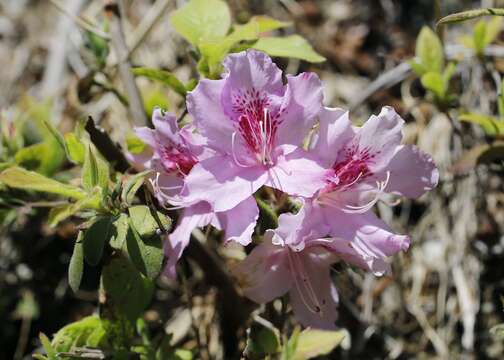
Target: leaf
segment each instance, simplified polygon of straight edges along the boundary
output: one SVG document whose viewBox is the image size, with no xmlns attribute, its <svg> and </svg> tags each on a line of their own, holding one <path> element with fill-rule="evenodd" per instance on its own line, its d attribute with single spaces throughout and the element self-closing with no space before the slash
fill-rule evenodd
<svg viewBox="0 0 504 360">
<path fill-rule="evenodd" d="M 143 76 L 148 78 L 152 80 L 158 81 L 167 86 L 171 88 L 181 96 L 185 97 L 187 92 L 186 88 L 182 82 L 174 75 L 171 72 L 163 70 L 150 68 L 140 67 L 135 68 L 131 69 L 132 73 L 137 76 Z"/>
<path fill-rule="evenodd" d="M 113 224 L 112 235 L 109 242 L 110 246 L 115 249 L 122 249 L 125 243 L 126 237 L 128 232 L 129 224 L 129 218 L 127 214 L 122 213 L 114 219 Z"/>
<path fill-rule="evenodd" d="M 50 360 L 56 360 L 57 358 L 57 354 L 53 347 L 52 346 L 50 341 L 48 337 L 43 333 L 39 333 L 39 338 L 44 349 L 46 351 L 47 357 Z"/>
<path fill-rule="evenodd" d="M 85 155 L 86 151 L 84 145 L 80 142 L 75 133 L 71 132 L 72 133 L 68 133 L 64 136 L 66 144 L 67 153 L 69 160 L 77 164 L 81 165 L 84 163 Z"/>
<path fill-rule="evenodd" d="M 148 279 L 143 277 L 127 259 L 121 256 L 112 259 L 110 263 L 104 266 L 102 273 L 102 281 L 103 287 L 106 293 L 111 299 L 113 306 L 123 313 L 128 319 L 134 323 L 151 301 L 154 288 L 153 283 Z"/>
<path fill-rule="evenodd" d="M 441 74 L 436 72 L 429 72 L 422 75 L 421 80 L 422 86 L 426 89 L 431 91 L 437 98 L 441 100 L 445 98 L 445 84 L 443 78 Z"/>
<path fill-rule="evenodd" d="M 322 62 L 326 60 L 324 57 L 315 52 L 309 43 L 302 37 L 298 35 L 293 35 L 285 37 L 268 37 L 259 39 L 252 47 L 253 48 L 265 52 L 271 56 L 286 57 L 298 58 L 299 59 L 314 63 Z"/>
<path fill-rule="evenodd" d="M 296 326 L 294 329 L 292 334 L 288 341 L 284 341 L 284 344 L 282 352 L 281 360 L 292 360 L 295 353 L 298 345 L 298 341 L 300 333 L 300 327 Z"/>
<path fill-rule="evenodd" d="M 482 20 L 478 22 L 474 28 L 473 37 L 474 48 L 477 54 L 482 54 L 486 46 L 485 40 L 486 34 L 486 22 Z"/>
<path fill-rule="evenodd" d="M 56 194 L 75 199 L 80 200 L 86 197 L 87 194 L 77 187 L 65 184 L 46 177 L 35 172 L 29 171 L 15 166 L 7 169 L 0 173 L 0 181 L 9 186 L 14 188 L 44 192 Z"/>
<path fill-rule="evenodd" d="M 494 17 L 489 21 L 488 22 L 486 28 L 485 40 L 485 44 L 488 45 L 495 41 L 499 35 L 501 31 L 502 27 L 502 21 L 503 21 L 502 17 Z"/>
<path fill-rule="evenodd" d="M 148 206 L 142 205 L 131 206 L 128 210 L 130 215 L 132 224 L 136 230 L 142 238 L 148 238 L 156 234 L 159 226 L 151 211 Z M 171 222 L 166 216 L 158 212 L 157 215 L 162 224 L 166 229 L 170 227 Z"/>
<path fill-rule="evenodd" d="M 415 54 L 418 60 L 417 61 L 422 64 L 425 72 L 441 72 L 444 66 L 444 54 L 441 42 L 437 35 L 428 27 L 424 26 L 421 30 L 416 41 L 416 49 Z"/>
<path fill-rule="evenodd" d="M 458 38 L 458 42 L 459 42 L 464 46 L 469 49 L 475 50 L 474 37 L 475 36 L 463 35 Z"/>
<path fill-rule="evenodd" d="M 504 16 L 504 9 L 498 8 L 486 8 L 484 9 L 477 9 L 456 13 L 444 17 L 437 22 L 437 26 L 453 23 L 464 21 L 475 18 L 483 16 Z"/>
<path fill-rule="evenodd" d="M 331 331 L 311 329 L 307 329 L 299 334 L 297 345 L 293 359 L 296 360 L 300 360 L 311 359 L 323 355 L 327 355 L 341 343 L 345 336 L 345 331 Z"/>
<path fill-rule="evenodd" d="M 231 17 L 229 8 L 225 1 L 217 0 L 190 0 L 187 4 L 174 12 L 171 16 L 171 22 L 177 32 L 193 45 L 199 46 L 201 39 L 205 37 L 212 37 L 225 36 L 230 28 L 231 22 Z"/>
<path fill-rule="evenodd" d="M 97 155 L 96 151 L 93 146 L 89 145 L 86 154 L 84 162 L 82 169 L 82 183 L 84 188 L 88 191 L 92 190 L 98 186 L 103 189 L 108 188 L 109 174 L 109 168 L 107 162 Z"/>
<path fill-rule="evenodd" d="M 484 115 L 472 113 L 464 114 L 459 116 L 459 120 L 476 124 L 481 126 L 487 135 L 493 136 L 497 136 L 503 134 L 504 134 L 504 121 L 491 116 Z"/>
<path fill-rule="evenodd" d="M 501 341 L 504 340 L 504 324 L 502 323 L 492 327 L 490 330 L 490 334 L 494 336 L 499 340 Z"/>
<path fill-rule="evenodd" d="M 127 150 L 131 153 L 137 155 L 142 153 L 146 148 L 146 144 L 138 137 L 134 135 L 127 135 L 126 140 Z"/>
<path fill-rule="evenodd" d="M 260 220 L 259 222 L 261 235 L 268 229 L 273 229 L 278 227 L 278 217 L 275 211 L 266 202 L 259 198 L 256 198 L 256 201 L 259 208 L 260 214 Z"/>
<path fill-rule="evenodd" d="M 112 234 L 112 224 L 113 218 L 108 216 L 98 217 L 88 229 L 84 231 L 83 244 L 83 251 L 86 262 L 92 266 L 96 266 L 100 262 L 105 244 L 108 242 Z"/>
<path fill-rule="evenodd" d="M 153 279 L 160 273 L 164 256 L 163 251 L 162 242 L 160 236 L 153 236 L 149 238 L 141 238 L 133 226 L 129 226 L 126 238 L 126 246 L 128 255 L 135 266 L 139 271 L 150 279 Z"/>
<path fill-rule="evenodd" d="M 17 304 L 13 314 L 15 319 L 34 319 L 38 318 L 40 313 L 38 304 L 35 299 L 32 292 L 28 290 L 22 292 L 22 296 L 20 300 Z"/>
<path fill-rule="evenodd" d="M 501 83 L 501 85 L 499 91 L 499 95 L 497 100 L 498 106 L 498 111 L 501 119 L 504 119 L 504 79 Z"/>
<path fill-rule="evenodd" d="M 48 218 L 48 222 L 49 226 L 54 227 L 64 220 L 76 214 L 82 210 L 87 209 L 100 209 L 100 205 L 101 199 L 98 193 L 88 197 L 80 200 L 76 202 L 54 207 L 50 210 Z"/>
<path fill-rule="evenodd" d="M 75 294 L 78 290 L 82 279 L 84 266 L 83 245 L 82 241 L 83 237 L 83 233 L 81 230 L 78 235 L 77 239 L 75 243 L 73 253 L 70 262 L 68 272 L 68 279 L 70 288 L 72 289 Z"/>
<path fill-rule="evenodd" d="M 130 177 L 123 188 L 121 196 L 121 200 L 128 205 L 131 205 L 134 199 L 134 197 L 140 187 L 144 184 L 146 176 L 150 174 L 153 170 L 147 170 Z"/>
<path fill-rule="evenodd" d="M 259 33 L 262 33 L 271 31 L 286 27 L 292 26 L 292 22 L 287 22 L 281 21 L 265 15 L 260 15 L 258 16 L 253 16 L 250 20 L 249 22 L 253 22 L 257 23 Z"/>
<path fill-rule="evenodd" d="M 268 355 L 272 355 L 277 354 L 280 350 L 280 344 L 279 331 L 269 322 L 261 318 L 256 318 L 249 329 L 247 331 L 247 340 L 246 347 L 244 351 L 244 354 L 247 359 L 263 359 Z"/>
<path fill-rule="evenodd" d="M 98 347 L 107 342 L 107 335 L 106 331 L 107 327 L 107 321 L 100 319 L 98 316 L 92 315 L 83 318 L 77 321 L 67 325 L 60 329 L 54 336 L 51 345 L 57 353 L 65 353 L 71 351 L 75 348 L 80 347 Z"/>
</svg>

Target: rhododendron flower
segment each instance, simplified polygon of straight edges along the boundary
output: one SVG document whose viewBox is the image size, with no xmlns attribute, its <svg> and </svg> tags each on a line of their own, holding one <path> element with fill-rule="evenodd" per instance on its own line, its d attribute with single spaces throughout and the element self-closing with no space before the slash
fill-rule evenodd
<svg viewBox="0 0 504 360">
<path fill-rule="evenodd" d="M 199 133 L 206 138 L 209 147 L 216 151 L 216 155 L 200 161 L 187 177 L 183 195 L 185 202 L 207 200 L 217 211 L 229 210 L 248 197 L 264 184 L 293 195 L 308 197 L 324 184 L 323 169 L 300 147 L 322 106 L 322 86 L 316 74 L 304 73 L 297 76 L 287 75 L 287 84 L 283 85 L 281 72 L 266 54 L 256 51 L 250 51 L 229 55 L 223 63 L 225 70 L 222 80 L 201 79 L 195 90 L 188 94 L 187 103 L 189 112 Z"/>
<path fill-rule="evenodd" d="M 326 249 L 326 244 L 331 239 L 318 239 L 316 231 L 303 237 L 305 245 L 301 251 L 290 246 L 298 235 L 295 230 L 300 228 L 299 219 L 295 214 L 282 214 L 279 219 L 279 227 L 275 230 L 267 230 L 262 243 L 253 249 L 247 258 L 233 268 L 232 272 L 237 279 L 247 297 L 258 303 L 268 302 L 288 292 L 295 317 L 305 326 L 327 329 L 334 329 L 337 316 L 336 308 L 338 300 L 337 292 L 330 276 L 330 265 L 338 260 L 337 256 Z"/>
<path fill-rule="evenodd" d="M 179 195 L 184 186 L 184 180 L 196 164 L 213 155 L 213 152 L 206 147 L 204 138 L 195 133 L 193 128 L 189 125 L 179 129 L 175 116 L 163 113 L 160 109 L 156 109 L 153 114 L 153 123 L 156 129 L 151 129 L 144 127 L 135 129 L 136 133 L 148 146 L 141 154 L 134 155 L 129 153 L 128 157 L 139 167 L 155 170 L 151 181 L 155 195 L 161 204 L 177 203 L 178 207 L 183 208 L 176 229 L 170 234 L 165 242 L 165 254 L 168 259 L 164 274 L 175 277 L 175 266 L 183 251 L 189 242 L 191 233 L 196 227 L 202 227 L 210 224 L 219 229 L 224 230 L 226 241 L 234 240 L 245 246 L 250 242 L 259 213 L 255 200 L 251 197 L 245 199 L 229 210 L 215 213 L 209 203 L 202 201 L 187 203 L 181 202 Z"/>
<path fill-rule="evenodd" d="M 389 194 L 417 197 L 436 186 L 438 179 L 438 171 L 430 157 L 414 146 L 400 145 L 402 137 L 401 130 L 404 122 L 392 108 L 384 107 L 378 116 L 372 116 L 361 128 L 353 128 L 348 118 L 348 112 L 338 109 L 324 109 L 320 116 L 320 128 L 313 147 L 313 152 L 317 153 L 321 161 L 327 169 L 324 186 L 320 188 L 316 196 L 306 203 L 299 216 L 306 217 L 299 232 L 312 232 L 314 227 L 327 230 L 326 234 L 337 239 L 331 244 L 331 248 L 348 260 L 378 274 L 383 274 L 389 270 L 389 266 L 385 259 L 401 250 L 406 250 L 409 246 L 410 240 L 408 236 L 393 234 L 384 222 L 378 219 L 371 209 L 379 199 L 389 203 Z M 301 250 L 305 245 L 302 237 L 298 237 L 298 243 L 291 245 Z"/>
</svg>

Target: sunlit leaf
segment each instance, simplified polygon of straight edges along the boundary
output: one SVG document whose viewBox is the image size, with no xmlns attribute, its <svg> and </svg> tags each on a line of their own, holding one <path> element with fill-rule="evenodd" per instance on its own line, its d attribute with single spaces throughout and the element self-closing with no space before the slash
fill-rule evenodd
<svg viewBox="0 0 504 360">
<path fill-rule="evenodd" d="M 139 271 L 150 279 L 153 279 L 160 273 L 164 256 L 162 242 L 160 236 L 152 236 L 148 238 L 141 237 L 133 226 L 129 226 L 126 238 L 126 246 L 128 255 L 135 266 Z"/>
<path fill-rule="evenodd" d="M 452 14 L 444 17 L 438 21 L 437 26 L 441 25 L 459 22 L 468 20 L 483 16 L 504 16 L 504 9 L 500 8 L 486 8 L 482 9 L 478 9 L 470 10 Z"/>
<path fill-rule="evenodd" d="M 98 155 L 95 151 L 94 147 L 89 144 L 86 154 L 82 170 L 82 183 L 84 188 L 89 191 L 93 190 L 97 185 L 103 189 L 108 188 L 109 174 L 109 167 L 107 162 Z"/>
<path fill-rule="evenodd" d="M 443 99 L 445 96 L 445 84 L 443 78 L 441 74 L 437 72 L 426 72 L 421 78 L 421 83 L 424 88 L 433 92 L 438 99 Z"/>
<path fill-rule="evenodd" d="M 325 58 L 314 51 L 310 44 L 302 37 L 298 35 L 293 35 L 285 37 L 270 37 L 260 38 L 252 47 L 258 50 L 263 51 L 272 56 L 296 58 L 310 62 L 316 63 L 325 61 Z"/>
<path fill-rule="evenodd" d="M 491 116 L 484 115 L 472 113 L 463 114 L 458 117 L 460 121 L 470 122 L 478 125 L 482 127 L 486 134 L 491 136 L 495 136 L 504 134 L 504 121 Z"/>
<path fill-rule="evenodd" d="M 155 218 L 149 207 L 142 205 L 136 205 L 138 206 L 133 206 L 128 209 L 133 226 L 142 238 L 148 238 L 156 234 L 159 227 L 158 223 Z M 171 222 L 166 216 L 158 212 L 157 215 L 158 219 L 166 229 L 170 226 Z"/>
<path fill-rule="evenodd" d="M 501 31 L 502 27 L 503 18 L 501 17 L 493 17 L 487 22 L 486 26 L 486 30 L 484 42 L 485 42 L 485 46 L 487 46 L 496 40 Z"/>
<path fill-rule="evenodd" d="M 133 202 L 135 195 L 140 187 L 142 186 L 148 174 L 149 174 L 153 171 L 147 170 L 130 177 L 123 188 L 121 196 L 121 200 L 125 203 L 129 205 Z"/>
<path fill-rule="evenodd" d="M 175 75 L 168 71 L 157 69 L 141 67 L 137 67 L 130 70 L 137 76 L 143 76 L 149 78 L 147 79 L 158 81 L 163 84 L 171 88 L 180 95 L 185 97 L 187 92 L 186 88 L 184 85 Z"/>
<path fill-rule="evenodd" d="M 47 359 L 52 360 L 56 360 L 57 358 L 57 354 L 54 348 L 53 348 L 49 339 L 45 334 L 41 333 L 39 333 L 39 338 L 43 347 L 46 352 L 47 356 Z"/>
<path fill-rule="evenodd" d="M 113 224 L 112 234 L 109 243 L 112 248 L 117 249 L 122 249 L 125 243 L 126 237 L 128 232 L 129 224 L 129 218 L 127 214 L 121 213 L 114 219 Z"/>
<path fill-rule="evenodd" d="M 59 353 L 66 353 L 77 347 L 98 347 L 107 342 L 107 321 L 101 319 L 97 316 L 92 315 L 83 318 L 78 321 L 69 324 L 60 329 L 54 336 L 51 344 L 55 351 Z"/>
<path fill-rule="evenodd" d="M 293 359 L 296 360 L 303 360 L 315 358 L 315 357 L 328 354 L 341 343 L 345 336 L 345 331 L 331 331 L 311 329 L 307 329 L 299 334 L 297 345 Z"/>
<path fill-rule="evenodd" d="M 79 200 L 85 198 L 87 194 L 77 187 L 65 184 L 46 177 L 37 173 L 18 167 L 10 167 L 2 172 L 0 175 L 0 181 L 9 186 L 14 188 L 44 192 L 56 194 Z"/>
<path fill-rule="evenodd" d="M 476 24 L 474 28 L 473 37 L 474 47 L 477 54 L 482 54 L 486 46 L 485 40 L 486 36 L 486 29 L 487 29 L 485 21 L 481 20 Z"/>
<path fill-rule="evenodd" d="M 138 137 L 134 135 L 128 135 L 126 138 L 126 145 L 129 152 L 136 155 L 141 154 L 146 148 L 146 144 Z"/>
<path fill-rule="evenodd" d="M 443 48 L 440 40 L 436 34 L 428 27 L 424 26 L 421 30 L 416 42 L 416 47 L 415 56 L 426 72 L 441 72 L 444 66 L 444 57 Z"/>
<path fill-rule="evenodd" d="M 86 150 L 85 146 L 80 142 L 75 133 L 71 132 L 64 135 L 69 159 L 74 163 L 82 165 L 84 162 Z"/>
<path fill-rule="evenodd" d="M 177 32 L 193 45 L 198 46 L 202 38 L 209 37 L 225 36 L 230 28 L 231 22 L 231 17 L 229 8 L 226 2 L 219 0 L 190 0 L 187 4 L 173 13 L 171 17 L 171 22 Z"/>
</svg>

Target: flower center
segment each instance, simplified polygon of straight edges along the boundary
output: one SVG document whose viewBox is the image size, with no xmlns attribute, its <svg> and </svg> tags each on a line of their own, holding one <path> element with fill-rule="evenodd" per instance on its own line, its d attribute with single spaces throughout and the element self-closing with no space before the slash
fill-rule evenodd
<svg viewBox="0 0 504 360">
<path fill-rule="evenodd" d="M 161 147 L 160 154 L 161 161 L 162 165 L 166 172 L 171 173 L 176 172 L 178 176 L 185 177 L 189 172 L 192 168 L 198 161 L 188 150 L 181 146 L 171 145 L 166 145 Z"/>
<path fill-rule="evenodd" d="M 236 126 L 238 132 L 244 141 L 249 152 L 263 165 L 271 165 L 274 163 L 273 154 L 274 144 L 279 123 L 279 113 L 273 114 L 269 108 L 271 104 L 267 96 L 254 89 L 236 94 L 233 98 L 233 111 L 238 114 Z"/>
</svg>

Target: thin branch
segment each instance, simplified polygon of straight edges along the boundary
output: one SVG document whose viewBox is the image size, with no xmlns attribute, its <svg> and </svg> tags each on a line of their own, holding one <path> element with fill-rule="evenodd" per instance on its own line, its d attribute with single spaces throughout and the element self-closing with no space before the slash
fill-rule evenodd
<svg viewBox="0 0 504 360">
<path fill-rule="evenodd" d="M 130 113 L 136 126 L 144 126 L 148 124 L 148 120 L 145 111 L 141 95 L 137 86 L 133 75 L 131 72 L 131 65 L 128 58 L 129 52 L 125 39 L 121 21 L 121 16 L 120 7 L 117 1 L 107 1 L 104 9 L 110 24 L 110 32 L 112 45 L 115 51 L 118 60 L 119 72 L 120 77 L 128 97 Z"/>
</svg>

